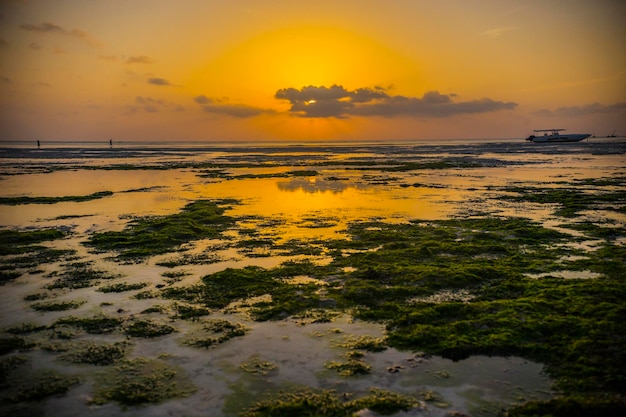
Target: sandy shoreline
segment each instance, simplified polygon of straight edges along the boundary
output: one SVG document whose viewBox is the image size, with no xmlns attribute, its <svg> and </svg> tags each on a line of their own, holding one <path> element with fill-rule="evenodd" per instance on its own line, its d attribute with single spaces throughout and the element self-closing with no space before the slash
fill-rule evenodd
<svg viewBox="0 0 626 417">
<path fill-rule="evenodd" d="M 618 261 L 625 242 L 624 184 L 626 141 L 541 146 L 524 143 L 428 146 L 413 144 L 376 145 L 216 147 L 0 149 L 0 227 L 3 232 L 2 272 L 6 274 L 0 292 L 3 362 L 17 384 L 2 386 L 0 412 L 60 416 L 72 410 L 93 415 L 235 415 L 262 399 L 296 387 L 331 389 L 356 399 L 375 387 L 415 397 L 420 405 L 403 415 L 442 416 L 454 411 L 476 416 L 496 416 L 501 410 L 527 401 L 553 398 L 558 371 L 547 376 L 542 362 L 518 357 L 529 350 L 513 350 L 510 357 L 494 347 L 456 362 L 436 354 L 417 360 L 411 349 L 395 349 L 412 343 L 419 352 L 429 347 L 406 318 L 412 314 L 429 314 L 448 305 L 468 309 L 496 305 L 503 284 L 501 273 L 508 285 L 556 285 L 560 270 L 578 272 L 569 282 L 582 286 L 604 280 L 615 286 L 614 271 L 600 267 L 596 255 L 610 247 L 609 259 Z M 148 361 L 146 367 L 175 373 L 181 387 L 189 383 L 193 390 L 150 404 L 122 406 L 99 387 L 100 375 L 140 359 Z M 78 377 L 65 393 L 8 401 L 38 383 L 44 370 Z M 206 332 L 213 319 L 244 326 L 248 330 L 205 349 L 186 344 L 193 337 L 211 340 L 229 333 L 225 330 Z M 73 363 L 66 358 L 80 356 L 90 343 L 121 354 L 112 364 Z M 91 333 L 81 324 L 59 324 L 69 317 L 82 319 L 108 317 L 118 320 L 109 332 Z M 191 297 L 189 291 L 212 280 L 233 280 L 221 299 L 208 292 Z M 392 336 L 380 352 L 342 346 L 364 335 L 376 339 Z M 344 376 L 328 365 L 336 361 L 369 370 L 362 375 Z M 235 291 L 244 271 L 267 287 L 240 287 L 246 297 Z M 61 230 L 65 235 L 38 242 L 32 230 Z M 521 251 L 531 253 L 539 261 L 522 264 Z M 153 336 L 136 336 L 132 328 L 153 329 Z M 94 236 L 110 237 L 106 247 L 95 244 Z M 377 290 L 385 304 L 367 297 Z M 197 316 L 185 320 L 181 305 Z M 210 201 L 194 212 L 189 204 Z M 144 228 L 154 235 L 141 241 Z M 29 246 L 26 237 L 45 249 Z M 421 281 L 400 281 L 414 275 Z M 444 274 L 432 282 L 429 274 Z M 261 363 L 273 365 L 262 372 Z M 40 327 L 27 332 L 25 325 Z M 89 403 L 103 397 L 102 404 Z"/>
</svg>

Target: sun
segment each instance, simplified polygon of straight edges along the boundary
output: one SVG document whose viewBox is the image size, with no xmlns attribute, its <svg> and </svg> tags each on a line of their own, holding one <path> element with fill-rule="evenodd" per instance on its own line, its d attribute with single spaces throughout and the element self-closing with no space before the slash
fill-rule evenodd
<svg viewBox="0 0 626 417">
<path fill-rule="evenodd" d="M 326 138 L 339 138 L 354 137 L 361 127 L 357 118 L 306 118 L 294 116 L 290 111 L 291 103 L 275 98 L 277 90 L 288 88 L 300 89 L 307 86 L 325 86 L 340 85 L 349 90 L 379 86 L 407 86 L 406 79 L 413 79 L 420 83 L 419 67 L 415 61 L 369 36 L 336 27 L 303 24 L 289 26 L 266 32 L 259 33 L 242 42 L 230 46 L 220 55 L 208 59 L 204 65 L 199 65 L 183 83 L 191 96 L 205 95 L 221 103 L 241 104 L 269 110 L 260 116 L 238 121 L 237 126 L 251 128 L 252 135 L 282 139 L 322 140 Z M 309 106 L 320 105 L 315 100 L 310 100 L 305 104 Z M 212 121 L 211 128 L 215 129 L 216 123 Z"/>
<path fill-rule="evenodd" d="M 281 104 L 273 97 L 277 90 L 290 87 L 299 88 L 310 85 L 319 86 L 342 85 L 348 88 L 356 88 L 395 84 L 398 79 L 416 71 L 416 63 L 372 38 L 335 27 L 312 25 L 296 25 L 261 33 L 229 48 L 220 56 L 212 59 L 203 66 L 197 69 L 187 84 L 201 94 L 222 97 L 238 98 L 255 105 L 276 106 Z"/>
</svg>

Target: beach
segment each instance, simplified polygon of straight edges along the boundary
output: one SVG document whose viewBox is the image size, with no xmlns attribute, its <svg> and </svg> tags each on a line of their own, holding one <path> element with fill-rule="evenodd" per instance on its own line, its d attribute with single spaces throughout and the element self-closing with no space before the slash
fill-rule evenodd
<svg viewBox="0 0 626 417">
<path fill-rule="evenodd" d="M 523 404 L 573 397 L 623 403 L 626 330 L 623 309 L 626 231 L 626 139 L 613 138 L 572 143 L 538 144 L 517 140 L 232 144 L 175 143 L 84 143 L 0 144 L 0 321 L 3 379 L 0 384 L 0 415 L 213 416 L 261 415 L 281 402 L 327 403 L 350 415 L 455 416 L 496 416 Z"/>
</svg>

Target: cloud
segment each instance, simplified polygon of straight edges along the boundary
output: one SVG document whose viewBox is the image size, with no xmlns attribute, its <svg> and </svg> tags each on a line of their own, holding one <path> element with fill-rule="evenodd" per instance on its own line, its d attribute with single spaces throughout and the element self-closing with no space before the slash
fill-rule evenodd
<svg viewBox="0 0 626 417">
<path fill-rule="evenodd" d="M 597 103 L 588 104 L 580 106 L 560 107 L 553 110 L 547 109 L 542 109 L 535 112 L 532 114 L 545 117 L 564 117 L 579 116 L 591 114 L 597 114 L 622 113 L 626 112 L 626 102 L 620 102 L 608 105 L 601 104 L 596 102 Z"/>
<path fill-rule="evenodd" d="M 0 48 L 5 48 L 9 47 L 9 43 L 3 39 L 0 39 Z"/>
<path fill-rule="evenodd" d="M 64 49 L 58 46 L 54 48 L 53 51 L 54 54 L 67 54 L 68 52 Z"/>
<path fill-rule="evenodd" d="M 144 56 L 130 56 L 132 57 L 128 57 L 125 61 L 126 64 L 150 64 L 154 62 L 150 57 Z"/>
<path fill-rule="evenodd" d="M 53 33 L 57 33 L 64 34 L 68 32 L 57 25 L 49 23 L 43 23 L 39 25 L 29 24 L 23 24 L 19 27 L 24 30 L 36 32 Z"/>
<path fill-rule="evenodd" d="M 342 86 L 334 85 L 330 87 L 307 86 L 300 89 L 289 88 L 278 90 L 275 95 L 276 98 L 289 101 L 291 105 L 290 112 L 296 116 L 305 117 L 325 117 L 346 118 L 352 116 L 377 116 L 388 117 L 401 116 L 424 117 L 445 117 L 463 114 L 481 113 L 516 108 L 517 103 L 496 101 L 488 98 L 462 102 L 454 102 L 452 98 L 456 95 L 441 94 L 437 91 L 426 92 L 421 98 L 389 95 L 384 88 L 380 87 L 347 90 Z"/>
<path fill-rule="evenodd" d="M 519 29 L 516 27 L 501 27 L 492 29 L 483 32 L 483 35 L 488 38 L 495 39 L 500 37 L 504 34 L 508 32 L 513 31 Z"/>
<path fill-rule="evenodd" d="M 199 104 L 206 104 L 214 101 L 204 95 L 201 95 L 194 98 L 194 101 Z"/>
<path fill-rule="evenodd" d="M 42 23 L 40 24 L 24 24 L 20 25 L 20 28 L 27 31 L 45 34 L 57 34 L 72 37 L 83 41 L 93 47 L 97 47 L 101 45 L 96 39 L 87 32 L 79 29 L 67 30 L 53 23 Z"/>
<path fill-rule="evenodd" d="M 248 118 L 258 116 L 262 114 L 269 114 L 276 112 L 273 110 L 260 108 L 243 104 L 235 104 L 227 103 L 228 99 L 222 98 L 212 98 L 204 95 L 200 95 L 193 98 L 194 102 L 201 105 L 203 111 L 208 113 L 226 115 L 238 118 Z"/>
<path fill-rule="evenodd" d="M 221 114 L 230 116 L 238 118 L 247 118 L 256 116 L 267 113 L 274 113 L 273 110 L 259 108 L 252 106 L 241 104 L 208 104 L 202 106 L 203 110 L 208 113 Z"/>
<path fill-rule="evenodd" d="M 152 77 L 148 79 L 148 83 L 151 84 L 159 86 L 171 86 L 172 84 L 167 80 L 163 78 L 160 78 Z"/>
<path fill-rule="evenodd" d="M 11 84 L 13 83 L 11 79 L 8 77 L 4 76 L 0 76 L 0 82 L 3 84 Z"/>
<path fill-rule="evenodd" d="M 114 55 L 100 55 L 99 58 L 104 60 L 113 61 L 111 62 L 116 62 L 118 61 L 118 57 Z"/>
<path fill-rule="evenodd" d="M 177 112 L 184 111 L 184 107 L 174 103 L 163 100 L 145 96 L 135 96 L 135 103 L 141 106 L 143 110 L 149 113 L 156 113 L 161 109 L 177 111 Z M 134 106 L 130 106 L 134 109 L 137 108 Z"/>
<path fill-rule="evenodd" d="M 28 46 L 29 48 L 34 50 L 38 50 L 42 49 L 42 46 L 34 42 L 31 42 Z"/>
</svg>

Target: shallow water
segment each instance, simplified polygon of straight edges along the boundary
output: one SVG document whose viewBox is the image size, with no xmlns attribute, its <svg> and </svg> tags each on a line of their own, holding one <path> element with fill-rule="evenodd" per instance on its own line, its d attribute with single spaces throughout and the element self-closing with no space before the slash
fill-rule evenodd
<svg viewBox="0 0 626 417">
<path fill-rule="evenodd" d="M 556 219 L 551 205 L 509 202 L 498 199 L 504 186 L 556 187 L 562 181 L 619 177 L 626 174 L 626 142 L 607 142 L 537 146 L 533 144 L 505 142 L 468 145 L 378 144 L 287 146 L 199 146 L 195 144 L 120 148 L 49 148 L 39 151 L 16 146 L 0 151 L 0 197 L 39 197 L 82 196 L 109 190 L 115 194 L 91 201 L 48 204 L 0 205 L 0 228 L 63 227 L 72 230 L 72 237 L 47 245 L 65 249 L 75 249 L 80 260 L 93 260 L 95 268 L 123 276 L 111 282 L 148 283 L 147 290 L 167 281 L 161 274 L 171 270 L 156 264 L 160 260 L 171 258 L 176 254 L 159 255 L 139 264 L 121 264 L 85 248 L 82 244 L 91 233 L 122 229 L 134 217 L 175 214 L 190 201 L 202 199 L 235 199 L 226 214 L 238 218 L 240 226 L 279 241 L 299 240 L 306 241 L 342 238 L 350 221 L 381 220 L 394 223 L 468 216 L 481 213 L 529 218 L 557 228 L 567 219 Z M 492 416 L 516 403 L 553 396 L 550 380 L 542 373 L 542 365 L 522 359 L 478 356 L 457 362 L 435 357 L 425 359 L 392 349 L 365 355 L 364 361 L 373 367 L 370 375 L 348 378 L 324 367 L 328 361 L 341 360 L 347 349 L 335 346 L 344 338 L 355 335 L 385 336 L 381 325 L 354 321 L 345 314 L 330 323 L 303 324 L 291 319 L 274 322 L 251 322 L 243 310 L 227 315 L 217 311 L 210 316 L 245 323 L 252 331 L 209 350 L 182 345 L 180 339 L 197 328 L 197 323 L 171 319 L 177 333 L 152 339 L 134 339 L 129 357 L 159 358 L 184 370 L 199 390 L 192 396 L 159 404 L 123 409 L 112 403 L 100 406 L 88 405 L 98 368 L 91 365 L 70 365 L 57 361 L 52 353 L 32 351 L 33 367 L 57 369 L 82 375 L 83 382 L 63 396 L 50 398 L 40 403 L 22 405 L 27 411 L 46 416 L 65 416 L 74 413 L 98 416 L 207 416 L 234 415 L 269 393 L 295 386 L 332 389 L 340 393 L 364 394 L 373 386 L 407 394 L 434 391 L 442 404 L 427 403 L 427 409 L 401 415 L 439 416 L 455 410 L 474 416 Z M 51 263 L 0 287 L 0 326 L 5 327 L 27 322 L 47 325 L 66 315 L 91 316 L 101 313 L 130 317 L 156 305 L 167 305 L 169 300 L 130 298 L 139 291 L 103 294 L 93 287 L 58 292 L 57 300 L 85 300 L 77 310 L 41 313 L 29 308 L 23 297 L 37 292 L 52 279 L 47 276 L 62 269 L 61 263 Z M 269 251 L 263 258 L 233 248 L 215 249 L 217 241 L 190 242 L 190 253 L 211 253 L 215 261 L 180 266 L 188 275 L 181 278 L 179 285 L 196 283 L 202 276 L 228 268 L 254 265 L 271 268 L 291 259 L 310 259 L 319 264 L 325 263 L 325 254 L 291 257 Z M 394 171 L 383 169 L 389 161 L 416 162 L 454 158 L 475 161 L 478 167 Z M 277 365 L 277 369 L 265 375 L 252 375 L 239 366 L 255 357 Z M 623 229 L 626 217 L 618 212 L 592 211 L 587 216 Z M 266 177 L 270 175 L 309 170 L 317 171 L 316 176 Z M 354 162 L 382 163 L 357 169 Z M 221 169 L 224 175 L 208 177 L 204 174 Z M 582 278 L 567 271 L 560 271 L 565 278 Z M 87 336 L 111 341 L 110 336 Z M 258 178 L 236 178 L 244 174 Z M 234 232 L 234 240 L 243 238 Z M 388 370 L 397 365 L 397 373 Z"/>
</svg>

